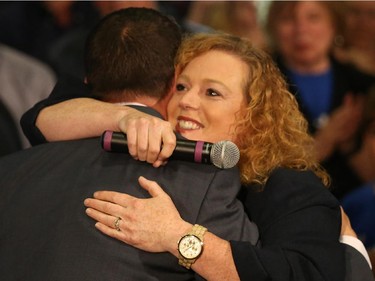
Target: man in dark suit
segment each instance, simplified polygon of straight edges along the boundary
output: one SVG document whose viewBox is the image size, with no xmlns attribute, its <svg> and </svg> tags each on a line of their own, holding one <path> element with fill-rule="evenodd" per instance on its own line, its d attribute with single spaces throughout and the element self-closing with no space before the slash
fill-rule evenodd
<svg viewBox="0 0 375 281">
<path fill-rule="evenodd" d="M 198 277 L 193 272 L 179 265 L 174 257 L 166 253 L 146 253 L 105 236 L 95 229 L 93 222 L 85 213 L 83 200 L 102 188 L 131 194 L 138 197 L 148 197 L 147 193 L 138 185 L 137 179 L 141 174 L 160 183 L 173 199 L 182 216 L 189 222 L 205 225 L 211 231 L 228 240 L 247 240 L 254 244 L 257 242 L 257 229 L 248 219 L 241 204 L 236 198 L 240 188 L 239 176 L 237 168 L 222 170 L 210 165 L 202 165 L 172 160 L 167 166 L 156 169 L 147 163 L 134 160 L 128 155 L 104 152 L 101 148 L 99 138 L 85 139 L 44 144 L 4 157 L 0 162 L 0 273 L 2 280 L 156 280 L 191 280 Z M 167 17 L 151 9 L 125 9 L 105 17 L 89 37 L 86 58 L 87 80 L 94 94 L 101 99 L 114 103 L 137 103 L 136 108 L 160 118 L 165 114 L 165 104 L 171 91 L 174 77 L 173 60 L 181 38 L 177 25 Z"/>
</svg>

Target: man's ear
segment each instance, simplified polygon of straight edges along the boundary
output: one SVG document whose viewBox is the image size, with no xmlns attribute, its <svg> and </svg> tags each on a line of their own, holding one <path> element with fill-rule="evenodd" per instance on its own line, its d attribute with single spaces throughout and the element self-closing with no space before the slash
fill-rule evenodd
<svg viewBox="0 0 375 281">
<path fill-rule="evenodd" d="M 87 77 L 85 77 L 83 82 L 86 84 L 88 84 Z"/>
</svg>

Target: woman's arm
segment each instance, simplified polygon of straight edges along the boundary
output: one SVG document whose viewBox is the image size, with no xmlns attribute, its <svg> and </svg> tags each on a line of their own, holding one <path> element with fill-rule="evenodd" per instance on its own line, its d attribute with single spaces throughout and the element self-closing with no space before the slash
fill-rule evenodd
<svg viewBox="0 0 375 281">
<path fill-rule="evenodd" d="M 86 212 L 89 216 L 98 221 L 95 226 L 103 233 L 140 249 L 151 252 L 169 252 L 176 257 L 176 264 L 178 261 L 177 241 L 192 228 L 192 225 L 181 218 L 171 199 L 161 188 L 157 183 L 140 177 L 139 184 L 151 194 L 152 198 L 146 199 L 138 199 L 129 195 L 116 192 L 106 191 L 99 191 L 94 194 L 94 198 L 86 199 L 85 204 L 87 208 Z M 202 254 L 192 266 L 192 269 L 207 280 L 239 280 L 239 279 L 233 259 L 229 242 L 222 239 L 207 231 L 204 237 L 204 249 Z M 115 222 L 117 218 L 121 218 L 118 225 L 120 231 L 115 229 Z"/>
<path fill-rule="evenodd" d="M 38 144 L 47 142 L 43 134 L 36 125 L 36 121 L 40 111 L 49 106 L 71 99 L 82 97 L 91 97 L 90 88 L 84 83 L 79 79 L 73 77 L 67 76 L 63 78 L 65 79 L 60 79 L 55 86 L 52 92 L 47 99 L 42 100 L 36 104 L 26 112 L 23 115 L 20 121 L 23 131 L 26 136 L 29 140 L 32 145 L 36 145 Z"/>
<path fill-rule="evenodd" d="M 138 160 L 152 163 L 154 167 L 158 167 L 166 162 L 167 158 L 173 153 L 176 143 L 176 138 L 170 123 L 159 118 L 142 112 L 130 107 L 108 103 L 89 98 L 78 98 L 69 100 L 44 108 L 40 113 L 37 119 L 36 124 L 45 137 L 49 141 L 68 140 L 100 136 L 106 130 L 126 132 L 129 152 L 132 157 Z"/>
<path fill-rule="evenodd" d="M 232 248 L 241 279 L 251 275 L 255 271 L 254 264 L 239 264 L 241 259 L 251 259 L 255 256 L 264 268 L 264 272 L 269 279 L 286 280 L 344 280 L 345 255 L 343 245 L 338 242 L 341 228 L 341 215 L 338 201 L 332 195 L 313 172 L 282 168 L 278 168 L 272 172 L 266 184 L 261 192 L 253 186 L 249 186 L 249 193 L 245 202 L 246 207 L 252 220 L 258 226 L 262 248 L 258 249 L 247 246 L 245 251 L 245 246 Z M 262 272 L 257 271 L 261 276 Z"/>
<path fill-rule="evenodd" d="M 127 113 L 137 111 L 134 109 L 109 103 L 102 102 L 91 98 L 77 98 L 64 101 L 44 108 L 40 112 L 36 120 L 36 125 L 48 141 L 70 140 L 91 137 L 100 136 L 105 130 L 120 131 L 118 124 L 120 119 L 126 115 Z"/>
<path fill-rule="evenodd" d="M 176 137 L 170 123 L 159 118 L 142 112 L 130 107 L 103 102 L 88 98 L 78 98 L 76 99 L 68 100 L 46 108 L 41 111 L 37 119 L 36 123 L 38 127 L 43 133 L 48 141 L 68 140 L 100 136 L 105 130 L 118 131 L 126 133 L 129 153 L 134 159 L 151 163 L 155 167 L 165 164 L 167 160 L 172 154 L 176 145 Z"/>
</svg>

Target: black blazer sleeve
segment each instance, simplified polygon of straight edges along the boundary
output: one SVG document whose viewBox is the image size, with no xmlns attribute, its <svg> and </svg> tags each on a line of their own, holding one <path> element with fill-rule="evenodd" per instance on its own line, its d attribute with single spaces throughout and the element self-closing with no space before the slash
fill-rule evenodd
<svg viewBox="0 0 375 281">
<path fill-rule="evenodd" d="M 0 100 L 0 137 L 1 135 L 0 142 L 0 157 L 4 155 L 12 153 L 22 149 L 21 139 L 15 122 L 11 114 L 5 104 Z"/>
<path fill-rule="evenodd" d="M 90 97 L 91 95 L 89 87 L 80 80 L 76 78 L 67 76 L 63 80 L 59 80 L 55 86 L 52 92 L 48 98 L 41 101 L 36 104 L 23 115 L 20 121 L 22 129 L 25 135 L 28 139 L 32 145 L 35 145 L 47 142 L 41 131 L 36 127 L 35 123 L 39 113 L 42 109 L 51 105 L 56 104 L 69 99 L 83 97 Z"/>
<path fill-rule="evenodd" d="M 339 242 L 341 220 L 338 202 L 322 184 L 318 178 L 311 172 L 301 172 L 285 169 L 277 169 L 272 174 L 265 186 L 263 191 L 257 192 L 250 186 L 245 200 L 245 204 L 253 222 L 258 226 L 262 248 L 257 248 L 246 242 L 237 242 L 231 241 L 231 245 L 234 259 L 241 280 L 282 280 L 289 281 L 294 280 L 298 281 L 309 280 L 344 280 L 345 257 L 343 247 Z"/>
<path fill-rule="evenodd" d="M 346 272 L 345 281 L 375 281 L 374 276 L 364 256 L 356 249 L 349 245 L 345 244 L 344 244 L 346 259 Z"/>
</svg>

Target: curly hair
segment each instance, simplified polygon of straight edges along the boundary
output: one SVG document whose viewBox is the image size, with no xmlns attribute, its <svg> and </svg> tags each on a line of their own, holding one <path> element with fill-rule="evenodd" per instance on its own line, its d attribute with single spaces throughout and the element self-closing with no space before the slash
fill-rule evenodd
<svg viewBox="0 0 375 281">
<path fill-rule="evenodd" d="M 255 183 L 264 184 L 273 170 L 279 167 L 284 167 L 302 170 L 313 170 L 326 186 L 329 182 L 329 177 L 317 161 L 314 150 L 314 141 L 308 132 L 307 122 L 299 110 L 297 102 L 292 94 L 288 91 L 286 83 L 280 72 L 269 55 L 263 51 L 254 47 L 249 40 L 224 33 L 216 33 L 214 34 L 197 34 L 184 38 L 176 58 L 176 66 L 177 74 L 181 72 L 191 60 L 211 50 L 222 51 L 237 57 L 247 64 L 250 70 L 243 90 L 247 103 L 246 108 L 238 114 L 235 125 L 236 131 L 236 143 L 240 149 L 241 157 L 239 164 L 242 183 L 247 184 Z"/>
</svg>

